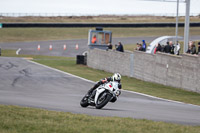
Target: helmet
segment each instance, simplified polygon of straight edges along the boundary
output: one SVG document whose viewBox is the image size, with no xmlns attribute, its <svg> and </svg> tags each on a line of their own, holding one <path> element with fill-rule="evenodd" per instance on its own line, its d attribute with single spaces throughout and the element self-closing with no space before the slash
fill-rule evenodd
<svg viewBox="0 0 200 133">
<path fill-rule="evenodd" d="M 121 75 L 118 73 L 116 73 L 112 76 L 114 82 L 115 81 L 120 81 L 121 79 Z"/>
</svg>

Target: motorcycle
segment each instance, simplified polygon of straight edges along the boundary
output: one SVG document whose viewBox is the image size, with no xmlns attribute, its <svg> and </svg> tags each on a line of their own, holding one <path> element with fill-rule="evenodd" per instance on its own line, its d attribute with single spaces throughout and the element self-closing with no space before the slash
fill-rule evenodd
<svg viewBox="0 0 200 133">
<path fill-rule="evenodd" d="M 114 103 L 117 99 L 121 93 L 121 91 L 118 87 L 118 85 L 119 83 L 115 81 L 111 81 L 113 82 L 108 82 L 101 85 L 90 94 L 89 96 L 87 95 L 84 96 L 81 101 L 80 104 L 82 107 L 86 107 L 90 105 L 90 106 L 94 106 L 97 108 L 95 109 L 100 109 L 104 107 L 108 102 L 110 102 Z"/>
</svg>

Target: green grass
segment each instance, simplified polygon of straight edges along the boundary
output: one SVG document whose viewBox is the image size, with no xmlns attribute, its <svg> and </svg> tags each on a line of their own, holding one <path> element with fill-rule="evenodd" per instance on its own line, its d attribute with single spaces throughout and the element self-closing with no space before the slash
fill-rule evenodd
<svg viewBox="0 0 200 133">
<path fill-rule="evenodd" d="M 200 94 L 193 92 L 186 91 L 179 88 L 176 88 L 162 85 L 154 83 L 142 81 L 137 79 L 124 76 L 122 78 L 122 83 L 123 89 L 148 94 L 150 95 L 168 99 L 173 100 L 199 105 L 200 105 Z M 75 58 L 69 57 L 56 57 L 42 56 L 34 55 L 36 56 L 28 55 L 21 55 L 17 57 L 32 57 L 34 61 L 54 68 L 73 74 L 93 81 L 97 81 L 101 79 L 112 75 L 112 73 L 104 72 L 106 71 L 96 70 L 83 65 L 76 65 L 76 61 Z M 2 56 L 16 56 L 15 51 L 11 50 L 3 50 L 2 52 Z"/>
<path fill-rule="evenodd" d="M 39 109 L 28 108 L 15 106 L 0 105 L 0 132 L 3 133 L 200 133 L 200 126 L 189 126 L 173 124 L 161 122 L 156 122 L 148 120 L 137 120 L 130 118 L 108 117 L 98 117 L 85 115 L 68 113 L 62 112 L 50 111 Z"/>
<path fill-rule="evenodd" d="M 59 40 L 74 39 L 78 39 L 87 38 L 88 32 L 88 28 L 79 28 L 81 29 L 75 28 L 4 28 L 0 29 L 0 38 L 1 36 L 0 42 L 15 42 L 32 41 L 40 41 L 55 40 Z"/>
<path fill-rule="evenodd" d="M 34 41 L 38 41 L 57 40 L 61 40 L 80 39 L 87 39 L 88 37 L 88 30 L 91 29 L 95 29 L 93 28 L 4 28 L 0 29 L 0 43 L 3 42 L 15 42 Z M 139 37 L 143 36 L 145 40 L 146 35 L 147 36 L 158 36 L 171 35 L 175 35 L 175 28 L 104 28 L 104 30 L 108 30 L 112 31 L 113 35 L 113 37 Z M 190 30 L 190 35 L 200 35 L 200 27 L 191 27 Z M 184 28 L 179 28 L 179 35 L 183 36 L 184 32 Z"/>
</svg>

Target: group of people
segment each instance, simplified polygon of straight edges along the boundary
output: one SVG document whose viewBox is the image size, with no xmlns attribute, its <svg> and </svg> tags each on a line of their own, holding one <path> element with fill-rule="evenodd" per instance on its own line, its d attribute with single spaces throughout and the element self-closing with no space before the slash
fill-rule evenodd
<svg viewBox="0 0 200 133">
<path fill-rule="evenodd" d="M 144 51 L 145 53 L 146 49 L 146 44 L 145 40 L 142 40 L 142 45 L 141 43 L 137 43 L 137 47 L 134 49 L 140 51 Z"/>
<path fill-rule="evenodd" d="M 122 44 L 119 40 L 118 44 L 115 44 L 115 48 L 117 50 L 115 51 L 124 52 L 124 49 Z M 112 44 L 110 42 L 108 45 L 108 49 L 112 49 Z"/>
<path fill-rule="evenodd" d="M 196 50 L 196 46 L 194 42 L 192 41 L 190 41 L 188 47 L 188 49 L 186 53 L 191 54 L 200 54 L 200 42 L 198 42 L 198 50 Z"/>
<path fill-rule="evenodd" d="M 124 49 L 122 44 L 119 40 L 118 44 L 115 44 L 115 48 L 117 50 L 115 51 L 124 52 Z M 97 37 L 95 34 L 92 38 L 91 43 L 93 44 L 97 43 Z M 107 45 L 108 49 L 112 49 L 113 47 L 111 43 L 108 43 Z"/>
<path fill-rule="evenodd" d="M 159 51 L 159 52 L 163 52 L 171 54 L 179 55 L 180 50 L 181 48 L 180 49 L 180 45 L 177 41 L 177 44 L 173 44 L 173 43 L 174 42 L 170 41 L 166 43 L 168 44 L 164 46 L 162 46 L 159 44 L 157 45 L 154 51 L 154 54 Z M 198 50 L 196 50 L 196 46 L 194 42 L 192 41 L 190 41 L 188 47 L 188 49 L 186 53 L 191 54 L 200 54 L 200 41 L 198 44 Z"/>
<path fill-rule="evenodd" d="M 180 45 L 177 41 L 177 44 L 173 44 L 172 40 L 171 42 L 170 40 L 169 43 L 168 41 L 166 45 L 162 45 L 162 47 L 160 43 L 158 43 L 154 51 L 154 54 L 156 54 L 156 52 L 162 52 L 170 54 L 174 54 L 179 55 L 180 49 Z"/>
</svg>

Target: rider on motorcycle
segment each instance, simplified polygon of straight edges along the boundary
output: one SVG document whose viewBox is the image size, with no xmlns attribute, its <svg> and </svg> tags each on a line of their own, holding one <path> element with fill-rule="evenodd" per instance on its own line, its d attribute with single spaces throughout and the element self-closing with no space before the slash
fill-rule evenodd
<svg viewBox="0 0 200 133">
<path fill-rule="evenodd" d="M 120 84 L 118 84 L 118 88 L 121 89 L 122 87 L 120 83 L 121 77 L 122 76 L 118 73 L 115 73 L 112 77 L 108 77 L 104 79 L 102 79 L 98 82 L 96 83 L 98 84 L 96 84 L 88 91 L 87 96 L 89 97 L 95 89 L 99 87 L 100 85 L 105 83 L 108 82 L 112 81 L 116 81 Z"/>
</svg>

